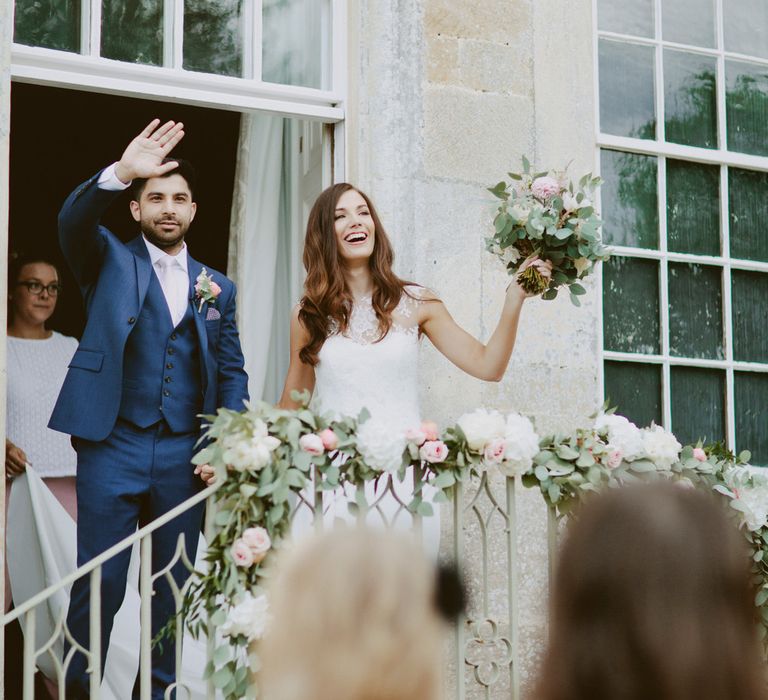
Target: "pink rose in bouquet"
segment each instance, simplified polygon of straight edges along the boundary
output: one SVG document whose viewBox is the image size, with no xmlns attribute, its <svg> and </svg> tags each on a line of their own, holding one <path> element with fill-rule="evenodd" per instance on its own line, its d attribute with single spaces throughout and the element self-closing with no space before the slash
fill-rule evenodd
<svg viewBox="0 0 768 700">
<path fill-rule="evenodd" d="M 426 441 L 421 447 L 419 453 L 420 457 L 425 461 L 431 463 L 440 463 L 444 462 L 448 454 L 448 449 L 445 443 L 439 440 L 433 440 L 431 441 Z"/>
<path fill-rule="evenodd" d="M 249 548 L 253 557 L 253 563 L 260 563 L 266 556 L 271 546 L 271 539 L 266 529 L 262 527 L 251 527 L 243 531 L 241 539 Z"/>
<path fill-rule="evenodd" d="M 254 564 L 254 557 L 250 547 L 248 545 L 242 538 L 238 538 L 232 545 L 230 551 L 235 564 L 243 568 L 248 568 Z"/>
<path fill-rule="evenodd" d="M 302 435 L 299 441 L 299 445 L 302 450 L 314 456 L 320 455 L 324 453 L 325 449 L 321 436 L 314 433 Z"/>
<path fill-rule="evenodd" d="M 332 429 L 327 428 L 321 431 L 319 435 L 321 439 L 323 446 L 327 451 L 331 451 L 335 450 L 338 445 L 338 438 Z"/>
</svg>

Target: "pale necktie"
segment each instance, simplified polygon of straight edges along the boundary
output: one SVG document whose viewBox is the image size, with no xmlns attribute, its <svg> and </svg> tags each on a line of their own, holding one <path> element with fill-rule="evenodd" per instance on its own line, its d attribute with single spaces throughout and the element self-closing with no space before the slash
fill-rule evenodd
<svg viewBox="0 0 768 700">
<path fill-rule="evenodd" d="M 186 310 L 189 280 L 183 269 L 173 257 L 167 255 L 156 261 L 155 268 L 167 303 L 174 327 L 181 321 Z"/>
</svg>

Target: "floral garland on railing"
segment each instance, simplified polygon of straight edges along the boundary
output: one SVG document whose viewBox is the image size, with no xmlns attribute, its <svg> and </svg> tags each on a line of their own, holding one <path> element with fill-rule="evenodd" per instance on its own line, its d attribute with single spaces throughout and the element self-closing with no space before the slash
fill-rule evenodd
<svg viewBox="0 0 768 700">
<path fill-rule="evenodd" d="M 365 410 L 356 418 L 336 419 L 307 410 L 309 395 L 296 395 L 303 408 L 290 412 L 259 402 L 241 413 L 221 408 L 216 416 L 208 416 L 207 445 L 195 456 L 195 463 L 214 465 L 220 486 L 216 494 L 215 533 L 205 557 L 207 571 L 196 573 L 185 593 L 181 614 L 194 637 L 203 632 L 214 640 L 214 652 L 204 673 L 227 700 L 256 697 L 251 675 L 259 669 L 252 643 L 263 635 L 271 617 L 262 581 L 269 576 L 270 559 L 290 533 L 291 496 L 312 485 L 313 473 L 320 492 L 354 485 L 358 503 L 350 502 L 350 510 L 365 506 L 364 484 L 392 473 L 402 478 L 409 466 L 419 467 L 409 510 L 423 516 L 432 515 L 432 503 L 448 502 L 456 485 L 493 468 L 508 477 L 520 476 L 525 487 L 538 486 L 547 502 L 560 516 L 570 511 L 583 497 L 602 488 L 640 480 L 669 477 L 684 486 L 713 489 L 724 496 L 738 514 L 753 551 L 753 567 L 759 587 L 756 603 L 761 609 L 764 631 L 768 628 L 768 480 L 746 468 L 750 453 L 733 456 L 718 445 L 682 447 L 672 434 L 655 425 L 642 430 L 610 411 L 600 412 L 593 426 L 569 434 L 538 437 L 530 420 L 514 412 L 508 416 L 481 408 L 466 414 L 441 434 L 434 423 L 424 422 L 397 436 L 369 419 Z M 424 500 L 423 485 L 431 486 L 432 496 Z"/>
</svg>

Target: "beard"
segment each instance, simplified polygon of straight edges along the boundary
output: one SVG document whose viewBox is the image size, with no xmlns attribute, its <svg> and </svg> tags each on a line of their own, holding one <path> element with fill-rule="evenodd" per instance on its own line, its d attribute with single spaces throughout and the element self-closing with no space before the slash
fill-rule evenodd
<svg viewBox="0 0 768 700">
<path fill-rule="evenodd" d="M 142 232 L 149 242 L 161 249 L 171 248 L 183 241 L 191 223 L 174 218 L 169 218 L 152 220 L 143 218 L 140 222 L 140 227 Z M 178 225 L 170 230 L 163 230 L 161 223 L 165 221 L 173 221 Z"/>
</svg>

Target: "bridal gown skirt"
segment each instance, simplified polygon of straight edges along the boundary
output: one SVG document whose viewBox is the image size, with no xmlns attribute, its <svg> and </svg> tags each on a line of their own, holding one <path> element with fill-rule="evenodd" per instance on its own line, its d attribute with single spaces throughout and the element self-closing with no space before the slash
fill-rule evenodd
<svg viewBox="0 0 768 700">
<path fill-rule="evenodd" d="M 17 607 L 47 587 L 56 583 L 76 569 L 76 524 L 36 473 L 31 469 L 14 480 L 8 508 L 7 557 L 13 600 Z M 101 698 L 105 700 L 124 700 L 130 697 L 139 665 L 139 624 L 140 600 L 138 590 L 138 576 L 139 566 L 138 547 L 134 546 L 124 602 L 115 619 L 104 671 Z M 206 644 L 204 639 L 194 640 L 186 635 L 183 644 L 181 683 L 189 689 L 194 700 L 204 700 L 206 688 L 200 674 L 206 663 Z M 52 637 L 58 621 L 66 614 L 69 602 L 69 589 L 57 591 L 44 605 L 37 608 L 35 648 L 40 648 Z M 57 679 L 54 661 L 49 652 L 38 658 L 37 667 L 51 680 Z M 51 651 L 61 663 L 63 648 L 63 637 L 59 637 Z M 198 548 L 198 558 L 204 550 L 202 540 Z"/>
</svg>

